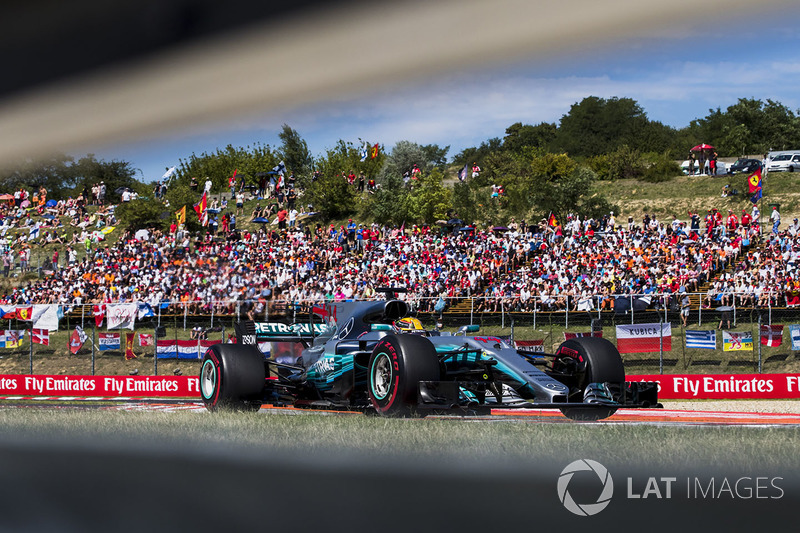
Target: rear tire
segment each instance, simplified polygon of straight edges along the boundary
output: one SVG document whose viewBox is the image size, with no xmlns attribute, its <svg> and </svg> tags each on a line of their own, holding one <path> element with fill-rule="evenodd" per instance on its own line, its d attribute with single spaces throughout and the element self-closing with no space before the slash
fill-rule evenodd
<svg viewBox="0 0 800 533">
<path fill-rule="evenodd" d="M 587 385 L 591 383 L 604 382 L 621 383 L 625 381 L 625 372 L 623 362 L 618 350 L 611 341 L 598 337 L 581 337 L 566 341 L 561 344 L 557 353 L 564 349 L 573 351 L 578 362 L 577 367 L 575 386 L 577 390 L 569 399 L 570 403 L 583 401 L 583 395 Z M 588 403 L 586 407 L 577 407 L 561 408 L 562 413 L 567 417 L 574 420 L 589 420 L 594 421 L 606 418 L 616 413 L 617 407 L 599 406 L 593 406 Z"/>
<path fill-rule="evenodd" d="M 434 346 L 424 337 L 413 335 L 387 335 L 375 347 L 371 355 L 368 370 L 368 393 L 371 402 L 378 414 L 393 416 L 406 416 L 417 413 L 419 381 L 439 381 L 441 377 L 439 362 Z"/>
<path fill-rule="evenodd" d="M 222 409 L 245 411 L 257 411 L 261 407 L 266 375 L 263 353 L 256 347 L 251 345 L 225 344 L 217 344 L 210 347 L 204 357 L 199 378 L 201 397 L 207 409 L 212 412 Z"/>
</svg>

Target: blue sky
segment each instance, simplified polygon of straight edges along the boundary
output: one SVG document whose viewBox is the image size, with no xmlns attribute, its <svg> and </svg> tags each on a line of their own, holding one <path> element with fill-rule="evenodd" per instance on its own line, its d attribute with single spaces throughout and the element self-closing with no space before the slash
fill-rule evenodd
<svg viewBox="0 0 800 533">
<path fill-rule="evenodd" d="M 291 126 L 306 140 L 313 155 L 320 155 L 340 139 L 357 143 L 359 138 L 385 145 L 388 150 L 398 141 L 407 140 L 423 144 L 450 145 L 449 157 L 492 137 L 503 137 L 506 126 L 516 123 L 558 122 L 573 104 L 588 96 L 634 98 L 652 119 L 676 127 L 687 126 L 692 119 L 705 117 L 710 108 L 725 108 L 743 97 L 779 101 L 797 113 L 800 108 L 800 31 L 795 29 L 800 7 L 791 12 L 763 13 L 757 18 L 710 22 L 699 28 L 687 28 L 683 34 L 656 35 L 648 39 L 628 40 L 583 53 L 481 69 L 429 79 L 423 83 L 396 87 L 276 113 L 254 113 L 250 116 L 123 145 L 91 147 L 76 155 L 91 152 L 105 160 L 128 160 L 147 182 L 158 179 L 166 168 L 191 155 L 212 152 L 227 145 L 246 146 L 257 142 L 275 147 L 281 145 L 277 136 L 283 122 Z"/>
</svg>

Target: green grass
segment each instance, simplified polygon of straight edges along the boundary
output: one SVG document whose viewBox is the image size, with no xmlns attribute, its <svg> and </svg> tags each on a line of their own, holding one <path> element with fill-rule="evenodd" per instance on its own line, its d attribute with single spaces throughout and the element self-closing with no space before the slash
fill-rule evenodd
<svg viewBox="0 0 800 533">
<path fill-rule="evenodd" d="M 716 208 L 725 212 L 731 208 L 738 214 L 743 209 L 751 210 L 746 175 L 739 174 L 735 176 L 679 176 L 669 181 L 658 183 L 650 183 L 634 180 L 599 181 L 595 185 L 598 193 L 618 205 L 620 212 L 616 214 L 618 223 L 626 224 L 627 216 L 632 216 L 639 225 L 645 212 L 656 215 L 660 220 L 671 221 L 673 213 L 684 222 L 688 220 L 687 211 L 699 212 L 703 217 L 708 209 Z M 764 179 L 764 194 L 761 206 L 762 213 L 769 215 L 769 204 L 776 203 L 781 205 L 781 212 L 785 227 L 792 218 L 800 216 L 800 194 L 797 189 L 800 182 L 800 174 L 792 173 L 773 173 Z M 740 192 L 737 196 L 721 197 L 722 187 L 727 184 Z"/>
<path fill-rule="evenodd" d="M 651 465 L 655 458 L 666 467 L 736 468 L 743 465 L 755 471 L 800 468 L 800 432 L 797 428 L 697 427 L 670 427 L 593 424 L 545 424 L 534 421 L 479 421 L 464 419 L 390 419 L 360 415 L 338 416 L 249 413 L 160 412 L 123 412 L 69 409 L 0 409 L 0 425 L 6 433 L 37 439 L 84 439 L 113 446 L 118 443 L 145 444 L 154 439 L 180 448 L 244 450 L 267 453 L 288 452 L 326 457 L 343 453 L 376 457 L 389 455 L 416 461 L 430 460 L 440 464 L 481 464 L 488 461 L 524 466 L 550 461 L 570 461 L 582 457 L 591 457 L 607 465 Z"/>
</svg>

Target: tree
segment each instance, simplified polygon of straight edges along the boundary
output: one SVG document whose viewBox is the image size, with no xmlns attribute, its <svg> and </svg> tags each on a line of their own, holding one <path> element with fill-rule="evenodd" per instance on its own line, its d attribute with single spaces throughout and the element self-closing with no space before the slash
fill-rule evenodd
<svg viewBox="0 0 800 533">
<path fill-rule="evenodd" d="M 306 141 L 300 136 L 298 132 L 287 125 L 283 123 L 282 130 L 279 134 L 282 144 L 279 153 L 286 166 L 287 170 L 294 173 L 299 183 L 305 186 L 310 182 L 311 172 L 314 162 L 307 145 Z"/>
<path fill-rule="evenodd" d="M 236 170 L 237 178 L 243 178 L 247 184 L 258 185 L 259 173 L 270 171 L 279 161 L 278 156 L 270 149 L 269 145 L 256 144 L 252 146 L 240 147 L 227 146 L 223 149 L 218 149 L 213 154 L 203 153 L 199 156 L 192 153 L 188 160 L 179 159 L 179 163 L 176 174 L 170 182 L 170 186 L 177 182 L 189 185 L 192 176 L 197 178 L 199 183 L 203 183 L 208 176 L 212 182 L 212 192 L 220 192 L 228 189 L 228 180 Z"/>
<path fill-rule="evenodd" d="M 423 172 L 419 174 L 408 196 L 408 213 L 412 221 L 432 224 L 439 219 L 446 219 L 447 213 L 451 208 L 452 194 L 451 190 L 445 187 L 443 183 L 444 173 L 435 168 L 432 172 L 428 173 Z"/>
<path fill-rule="evenodd" d="M 557 132 L 557 126 L 553 123 L 547 123 L 543 122 L 535 126 L 529 125 L 523 125 L 520 121 L 508 127 L 505 131 L 506 135 L 503 140 L 503 149 L 515 152 L 521 151 L 524 147 L 547 149 L 555 139 Z"/>
<path fill-rule="evenodd" d="M 587 157 L 608 153 L 624 143 L 636 147 L 640 141 L 641 133 L 647 129 L 648 121 L 646 115 L 638 103 L 629 98 L 613 98 L 607 99 L 591 96 L 571 106 L 569 113 L 563 116 L 553 144 L 556 151 L 566 152 L 572 157 Z"/>
<path fill-rule="evenodd" d="M 351 170 L 355 171 L 360 158 L 357 151 L 352 144 L 339 140 L 335 148 L 327 150 L 326 157 L 318 159 L 317 166 L 320 176 L 314 184 L 308 188 L 303 198 L 304 202 L 310 203 L 315 211 L 319 211 L 324 219 L 328 220 L 355 215 L 357 208 L 356 204 L 357 194 L 355 187 L 349 185 L 346 179 L 342 178 L 342 173 Z"/>
</svg>

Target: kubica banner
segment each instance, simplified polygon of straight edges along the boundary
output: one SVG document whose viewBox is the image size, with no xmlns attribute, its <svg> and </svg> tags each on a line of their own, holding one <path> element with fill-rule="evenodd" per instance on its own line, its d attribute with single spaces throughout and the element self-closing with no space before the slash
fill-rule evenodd
<svg viewBox="0 0 800 533">
<path fill-rule="evenodd" d="M 717 374 L 707 375 L 695 374 L 673 375 L 630 375 L 626 377 L 628 381 L 650 381 L 659 383 L 658 400 L 683 399 L 800 399 L 800 374 Z"/>
<path fill-rule="evenodd" d="M 192 376 L 79 376 L 19 375 L 0 375 L 0 396 L 88 397 L 109 398 L 121 397 L 130 398 L 199 398 L 199 378 Z"/>
</svg>

